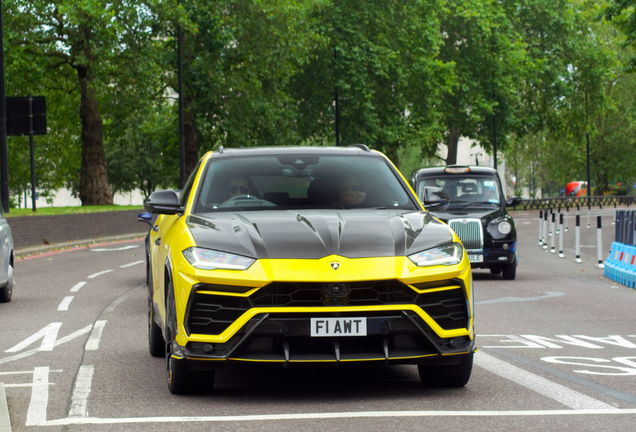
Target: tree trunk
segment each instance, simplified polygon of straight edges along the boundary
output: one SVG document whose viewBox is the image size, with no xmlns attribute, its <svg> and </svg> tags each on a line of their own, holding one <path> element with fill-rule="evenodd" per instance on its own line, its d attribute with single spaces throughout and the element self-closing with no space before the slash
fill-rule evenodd
<svg viewBox="0 0 636 432">
<path fill-rule="evenodd" d="M 76 66 L 81 91 L 80 114 L 82 125 L 81 133 L 82 147 L 82 157 L 79 190 L 79 196 L 83 206 L 90 205 L 112 205 L 114 201 L 108 180 L 106 160 L 102 137 L 102 120 L 98 108 L 95 93 L 90 87 L 91 78 L 88 66 Z"/>
<path fill-rule="evenodd" d="M 184 102 L 184 129 L 186 177 L 187 179 L 189 177 L 199 159 L 198 152 L 198 142 L 195 129 L 194 100 L 190 95 L 188 91 L 186 91 Z"/>
<path fill-rule="evenodd" d="M 454 126 L 449 129 L 448 133 L 447 146 L 448 151 L 446 161 L 446 165 L 453 165 L 457 163 L 457 157 L 458 143 L 460 135 L 460 130 L 458 126 Z"/>
</svg>

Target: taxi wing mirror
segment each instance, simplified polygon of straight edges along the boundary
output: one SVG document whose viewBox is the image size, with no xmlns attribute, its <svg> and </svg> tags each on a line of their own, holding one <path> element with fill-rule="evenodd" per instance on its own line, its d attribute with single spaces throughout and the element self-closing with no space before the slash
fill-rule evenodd
<svg viewBox="0 0 636 432">
<path fill-rule="evenodd" d="M 521 204 L 522 201 L 521 198 L 516 196 L 511 196 L 506 202 L 506 207 L 515 207 Z"/>
</svg>

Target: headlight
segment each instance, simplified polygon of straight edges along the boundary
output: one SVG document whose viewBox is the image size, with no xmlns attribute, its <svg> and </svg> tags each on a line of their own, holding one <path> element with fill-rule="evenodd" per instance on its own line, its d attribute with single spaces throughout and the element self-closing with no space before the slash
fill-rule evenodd
<svg viewBox="0 0 636 432">
<path fill-rule="evenodd" d="M 433 248 L 408 256 L 411 261 L 419 267 L 441 265 L 455 265 L 461 262 L 463 255 L 463 248 L 461 244 L 457 243 L 454 243 L 449 245 Z"/>
<path fill-rule="evenodd" d="M 506 235 L 510 233 L 511 231 L 511 225 L 510 223 L 506 221 L 503 221 L 499 223 L 497 227 L 498 230 L 501 234 Z"/>
<path fill-rule="evenodd" d="M 223 269 L 232 270 L 247 270 L 256 260 L 251 258 L 218 251 L 195 247 L 191 247 L 183 251 L 183 255 L 192 266 L 198 269 L 207 270 Z"/>
</svg>

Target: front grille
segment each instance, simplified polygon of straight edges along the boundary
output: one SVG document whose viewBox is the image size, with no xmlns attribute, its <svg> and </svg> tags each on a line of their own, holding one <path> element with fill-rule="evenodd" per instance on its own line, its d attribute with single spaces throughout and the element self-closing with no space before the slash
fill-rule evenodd
<svg viewBox="0 0 636 432">
<path fill-rule="evenodd" d="M 366 306 L 400 304 L 417 304 L 427 313 L 445 330 L 468 327 L 468 313 L 463 284 L 459 279 L 454 279 L 417 284 L 419 289 L 431 289 L 447 286 L 460 285 L 455 289 L 419 294 L 408 286 L 397 280 L 367 281 L 340 283 L 284 282 L 272 282 L 248 297 L 224 296 L 193 291 L 187 310 L 185 323 L 188 334 L 203 334 L 218 335 L 224 331 L 246 311 L 255 307 L 285 307 Z M 338 287 L 338 294 L 334 293 L 334 287 Z M 297 317 L 308 317 L 305 313 Z M 284 314 L 291 318 L 296 315 Z"/>
<path fill-rule="evenodd" d="M 251 307 L 250 302 L 245 298 L 228 296 L 210 295 L 193 293 L 191 297 L 187 316 L 185 322 L 189 334 L 211 334 L 216 335 L 220 334 L 224 331 L 246 311 Z"/>
<path fill-rule="evenodd" d="M 406 285 L 397 280 L 383 280 L 379 281 L 371 281 L 340 283 L 318 283 L 274 282 L 269 284 L 249 297 L 255 307 L 292 307 L 296 306 L 304 307 L 339 306 L 363 306 L 393 304 L 413 304 L 416 293 Z M 336 284 L 340 291 L 337 295 L 333 293 L 333 288 Z"/>
<path fill-rule="evenodd" d="M 457 235 L 466 249 L 471 250 L 478 250 L 483 249 L 483 235 L 481 223 L 480 219 L 449 219 L 449 225 Z"/>
<path fill-rule="evenodd" d="M 442 329 L 447 330 L 462 328 L 467 328 L 469 319 L 465 294 L 462 288 L 420 294 L 417 296 L 416 303 L 420 307 L 435 320 Z"/>
</svg>

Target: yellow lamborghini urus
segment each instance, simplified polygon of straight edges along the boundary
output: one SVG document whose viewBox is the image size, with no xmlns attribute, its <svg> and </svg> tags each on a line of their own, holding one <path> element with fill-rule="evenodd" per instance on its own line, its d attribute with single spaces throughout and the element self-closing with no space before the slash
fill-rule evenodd
<svg viewBox="0 0 636 432">
<path fill-rule="evenodd" d="M 470 378 L 475 348 L 473 323 L 474 307 L 470 265 L 464 248 L 453 231 L 426 212 L 403 177 L 385 156 L 362 145 L 349 147 L 222 149 L 204 155 L 182 191 L 156 191 L 144 203 L 146 211 L 159 215 L 152 226 L 147 241 L 149 347 L 151 355 L 166 358 L 167 380 L 171 393 L 182 394 L 212 389 L 215 370 L 230 362 L 263 362 L 279 364 L 365 362 L 417 365 L 423 385 L 463 387 Z"/>
</svg>

